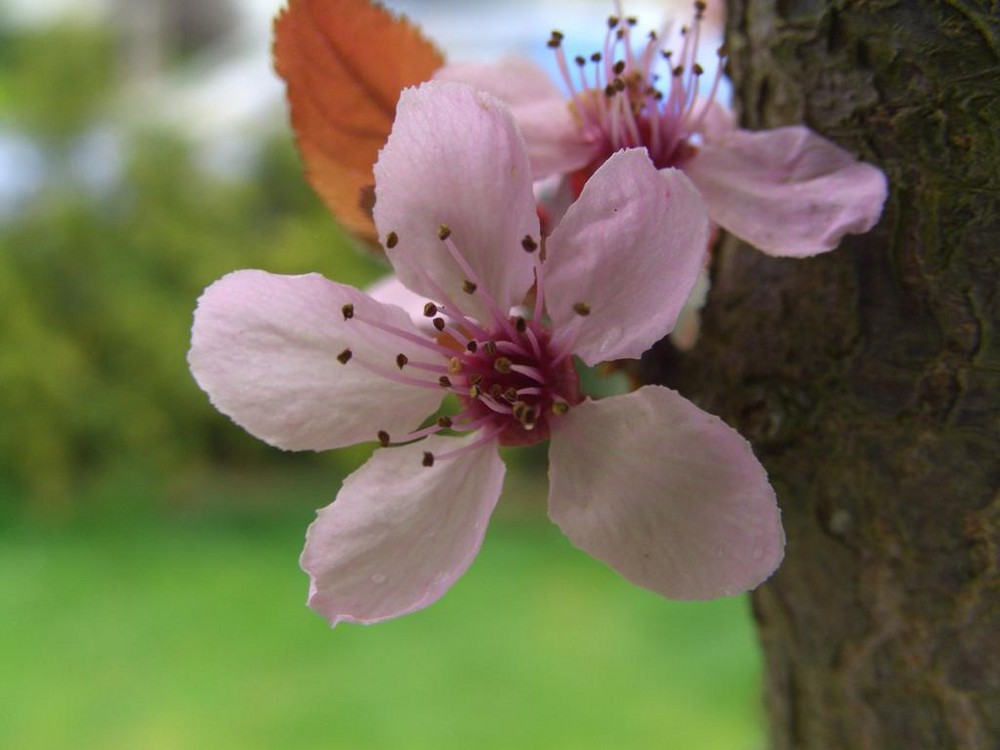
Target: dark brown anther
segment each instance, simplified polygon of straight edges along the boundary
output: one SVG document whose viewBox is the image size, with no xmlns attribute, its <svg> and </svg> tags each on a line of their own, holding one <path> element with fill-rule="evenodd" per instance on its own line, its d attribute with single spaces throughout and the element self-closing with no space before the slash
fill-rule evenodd
<svg viewBox="0 0 1000 750">
<path fill-rule="evenodd" d="M 615 33 L 616 39 L 621 41 L 624 37 L 625 32 L 624 28 L 618 28 Z"/>
<path fill-rule="evenodd" d="M 390 231 L 386 237 L 385 243 L 386 249 L 392 249 L 396 247 L 398 243 L 398 234 L 394 231 Z"/>
<path fill-rule="evenodd" d="M 695 62 L 692 68 L 694 74 L 697 76 L 703 75 L 704 71 L 703 67 Z"/>
<path fill-rule="evenodd" d="M 605 86 L 604 93 L 607 98 L 612 98 L 615 96 L 616 92 L 615 88 L 610 84 Z"/>
<path fill-rule="evenodd" d="M 637 17 L 631 16 L 626 18 L 626 22 L 627 20 L 628 25 L 633 27 L 637 25 L 638 21 Z"/>
<path fill-rule="evenodd" d="M 470 385 L 474 386 L 478 386 L 482 383 L 483 379 L 483 375 L 478 373 L 477 373 L 470 376 L 468 380 L 469 380 Z"/>
<path fill-rule="evenodd" d="M 706 3 L 701 0 L 696 0 L 694 3 L 694 7 L 698 18 L 701 18 L 706 10 L 707 6 Z"/>
<path fill-rule="evenodd" d="M 476 292 L 477 288 L 476 284 L 469 280 L 463 280 L 462 284 L 462 288 L 465 293 L 470 295 Z"/>
<path fill-rule="evenodd" d="M 349 349 L 344 349 L 341 353 L 337 355 L 337 359 L 341 364 L 345 365 L 349 362 L 353 355 L 352 351 L 348 348 Z"/>
<path fill-rule="evenodd" d="M 673 76 L 677 77 L 681 77 L 684 72 L 684 65 L 680 65 L 675 67 L 672 72 Z"/>
<path fill-rule="evenodd" d="M 348 320 L 354 317 L 354 305 L 349 303 L 342 306 L 342 314 L 344 320 Z"/>
<path fill-rule="evenodd" d="M 522 241 L 522 248 L 526 251 L 530 253 L 535 252 L 538 248 L 538 244 L 530 235 L 526 235 Z"/>
<path fill-rule="evenodd" d="M 443 241 L 448 239 L 451 234 L 451 228 L 445 224 L 441 224 L 438 228 L 438 235 L 439 239 Z"/>
<path fill-rule="evenodd" d="M 434 327 L 439 331 L 443 331 L 446 326 L 445 320 L 441 317 L 436 317 L 438 318 L 434 318 L 432 322 Z"/>
<path fill-rule="evenodd" d="M 547 46 L 554 49 L 559 47 L 564 37 L 562 33 L 556 30 L 553 30 L 547 43 Z"/>
<path fill-rule="evenodd" d="M 390 437 L 389 433 L 384 430 L 380 430 L 377 434 L 378 441 L 381 447 L 387 447 L 390 443 Z"/>
<path fill-rule="evenodd" d="M 452 384 L 451 380 L 446 376 L 441 376 L 438 380 L 439 385 L 444 388 L 451 388 Z"/>
<path fill-rule="evenodd" d="M 438 306 L 434 303 L 429 301 L 425 305 L 423 309 L 423 314 L 427 317 L 432 318 L 436 315 L 438 311 Z"/>
<path fill-rule="evenodd" d="M 422 463 L 423 467 L 432 467 L 434 464 L 434 457 L 433 453 L 425 451 L 423 454 Z"/>
<path fill-rule="evenodd" d="M 586 63 L 586 59 L 582 56 L 577 55 L 574 59 L 574 61 L 578 66 L 583 67 Z"/>
<path fill-rule="evenodd" d="M 440 416 L 436 421 L 438 426 L 445 429 L 451 428 L 453 425 L 453 421 L 450 417 L 446 416 Z"/>
<path fill-rule="evenodd" d="M 402 353 L 398 353 L 395 360 L 398 368 L 402 370 L 409 361 L 407 356 Z"/>
<path fill-rule="evenodd" d="M 647 34 L 649 41 L 654 42 L 658 39 L 657 33 L 653 30 L 652 30 Z"/>
<path fill-rule="evenodd" d="M 727 45 L 723 44 L 717 49 L 717 53 L 718 57 L 723 58 L 728 55 L 728 49 Z"/>
<path fill-rule="evenodd" d="M 522 401 L 516 401 L 512 406 L 513 415 L 523 426 L 529 429 L 536 423 L 536 417 L 533 407 Z"/>
<path fill-rule="evenodd" d="M 602 60 L 602 56 L 600 52 L 596 52 L 591 54 L 590 58 L 591 62 L 598 63 Z"/>
<path fill-rule="evenodd" d="M 494 369 L 503 374 L 509 374 L 512 370 L 512 363 L 509 358 L 501 356 L 496 358 L 494 361 Z"/>
<path fill-rule="evenodd" d="M 611 84 L 616 92 L 621 92 L 625 91 L 627 87 L 624 81 L 620 78 L 615 78 Z"/>
<path fill-rule="evenodd" d="M 513 387 L 507 387 L 503 392 L 503 399 L 510 403 L 514 403 L 518 398 L 517 390 Z"/>
<path fill-rule="evenodd" d="M 609 29 L 613 29 L 617 27 L 620 21 L 618 17 L 613 16 L 609 16 L 607 20 L 607 24 Z"/>
<path fill-rule="evenodd" d="M 618 60 L 620 61 L 615 62 L 612 68 L 613 72 L 617 75 L 621 75 L 625 70 L 626 64 L 623 60 Z"/>
<path fill-rule="evenodd" d="M 488 341 L 483 344 L 483 349 L 487 356 L 492 357 L 496 356 L 497 352 L 497 347 L 495 341 Z"/>
<path fill-rule="evenodd" d="M 466 345 L 466 349 L 471 353 L 475 353 L 478 348 L 478 343 L 474 340 L 469 340 Z"/>
<path fill-rule="evenodd" d="M 527 322 L 524 317 L 518 316 L 514 322 L 516 331 L 520 333 L 524 333 L 527 329 Z"/>
<path fill-rule="evenodd" d="M 573 305 L 573 309 L 576 314 L 584 317 L 589 315 L 591 311 L 590 307 L 587 303 L 583 302 L 578 302 Z"/>
</svg>

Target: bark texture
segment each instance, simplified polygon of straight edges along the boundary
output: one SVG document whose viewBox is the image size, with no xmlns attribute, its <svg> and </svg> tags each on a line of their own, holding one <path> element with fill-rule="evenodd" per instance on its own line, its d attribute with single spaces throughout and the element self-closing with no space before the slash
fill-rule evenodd
<svg viewBox="0 0 1000 750">
<path fill-rule="evenodd" d="M 730 64 L 744 125 L 752 129 L 802 122 L 886 170 L 892 190 L 882 221 L 873 233 L 849 239 L 835 252 L 804 261 L 773 259 L 726 239 L 714 260 L 712 287 L 699 346 L 682 360 L 661 348 L 643 361 L 646 378 L 674 385 L 751 438 L 776 487 L 788 537 L 786 560 L 773 579 L 754 594 L 754 609 L 766 655 L 768 708 L 775 750 L 1000 749 L 1000 187 L 1000 4 L 983 0 L 729 0 Z"/>
</svg>

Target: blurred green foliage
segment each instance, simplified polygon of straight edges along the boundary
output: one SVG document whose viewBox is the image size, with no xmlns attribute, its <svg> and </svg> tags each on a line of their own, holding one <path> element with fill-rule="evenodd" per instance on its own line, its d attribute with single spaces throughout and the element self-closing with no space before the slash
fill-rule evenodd
<svg viewBox="0 0 1000 750">
<path fill-rule="evenodd" d="M 234 459 L 247 463 L 282 460 L 280 454 L 243 434 L 213 410 L 188 373 L 186 360 L 192 312 L 201 289 L 228 271 L 251 267 L 286 273 L 318 271 L 344 282 L 363 284 L 384 271 L 377 261 L 354 250 L 303 181 L 302 170 L 287 132 L 265 144 L 250 174 L 241 180 L 218 177 L 199 167 L 192 145 L 174 132 L 131 132 L 109 119 L 113 40 L 100 29 L 58 28 L 18 36 L 6 31 L 0 89 L 11 93 L 0 104 L 0 127 L 28 136 L 44 152 L 47 172 L 42 188 L 11 219 L 0 219 L 0 414 L 0 513 L 33 508 L 44 514 L 73 513 L 70 498 L 84 486 L 124 472 L 163 475 L 197 467 L 200 462 Z M 64 156 L 97 128 L 113 131 L 122 143 L 122 174 L 109 190 L 94 190 Z"/>
</svg>

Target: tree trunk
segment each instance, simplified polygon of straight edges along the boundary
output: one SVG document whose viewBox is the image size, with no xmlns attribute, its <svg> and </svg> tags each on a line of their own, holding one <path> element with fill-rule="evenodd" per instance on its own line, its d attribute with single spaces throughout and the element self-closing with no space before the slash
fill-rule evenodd
<svg viewBox="0 0 1000 750">
<path fill-rule="evenodd" d="M 847 239 L 837 251 L 807 260 L 771 259 L 728 238 L 717 252 L 701 342 L 681 360 L 661 350 L 644 361 L 647 377 L 675 385 L 751 439 L 776 488 L 788 537 L 785 561 L 773 579 L 755 592 L 753 602 L 765 653 L 768 710 L 775 750 L 899 750 L 1000 748 L 1000 227 L 1000 7 L 995 0 L 729 0 L 730 66 L 745 127 L 755 129 L 802 122 L 886 170 L 892 190 L 882 221 L 873 233 Z"/>
</svg>

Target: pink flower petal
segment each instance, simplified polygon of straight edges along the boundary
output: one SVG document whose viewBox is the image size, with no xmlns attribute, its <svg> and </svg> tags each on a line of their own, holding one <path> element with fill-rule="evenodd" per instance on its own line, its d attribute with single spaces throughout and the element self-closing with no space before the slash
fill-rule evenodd
<svg viewBox="0 0 1000 750">
<path fill-rule="evenodd" d="M 804 257 L 834 249 L 845 234 L 867 232 L 879 219 L 887 191 L 886 176 L 874 166 L 858 161 L 848 152 L 804 127 L 787 127 L 761 132 L 736 130 L 717 140 L 707 143 L 683 168 L 706 198 L 711 219 L 732 233 L 771 255 Z"/>
<path fill-rule="evenodd" d="M 703 599 L 731 595 L 754 587 L 769 577 L 782 559 L 784 537 L 774 493 L 747 442 L 718 418 L 703 412 L 671 389 L 648 385 L 631 394 L 595 401 L 587 401 L 569 410 L 558 429 L 553 429 L 550 452 L 550 516 L 575 545 L 614 568 L 627 579 L 672 599 Z"/>
<path fill-rule="evenodd" d="M 524 144 L 509 112 L 496 98 L 461 84 L 433 81 L 402 92 L 392 133 L 374 168 L 376 183 L 375 222 L 384 245 L 392 232 L 399 242 L 386 251 L 401 281 L 414 292 L 441 301 L 427 276 L 466 311 L 485 321 L 489 309 L 483 294 L 490 294 L 503 314 L 521 301 L 533 282 L 533 260 L 522 248 L 521 241 L 527 234 L 538 240 L 539 227 L 531 185 L 531 172 Z M 470 279 L 438 236 L 439 225 L 448 225 L 451 239 L 478 277 Z M 462 291 L 464 280 L 473 281 L 482 288 L 470 295 Z"/>
<path fill-rule="evenodd" d="M 547 308 L 558 335 L 577 331 L 573 352 L 589 365 L 616 358 L 635 358 L 672 329 L 703 265 L 709 228 L 705 207 L 696 189 L 679 170 L 655 170 L 644 149 L 630 149 L 613 154 L 587 182 L 578 200 L 569 209 L 547 241 L 544 287 Z M 583 317 L 577 312 L 581 303 L 590 311 Z"/>
<path fill-rule="evenodd" d="M 425 305 L 430 301 L 427 297 L 417 294 L 402 284 L 398 277 L 394 274 L 389 274 L 365 289 L 366 293 L 375 300 L 383 304 L 390 304 L 402 308 L 411 318 L 415 325 L 430 335 L 435 335 L 432 320 L 424 314 Z"/>
<path fill-rule="evenodd" d="M 500 495 L 505 470 L 494 442 L 428 467 L 421 466 L 422 452 L 457 449 L 479 437 L 474 433 L 465 439 L 435 437 L 402 447 L 377 450 L 369 461 L 345 481 L 334 503 L 321 510 L 309 529 L 300 565 L 311 576 L 309 606 L 335 624 L 340 621 L 371 623 L 413 612 L 438 600 L 465 571 L 479 550 L 492 511 Z"/>
<path fill-rule="evenodd" d="M 566 96 L 555 85 L 542 68 L 530 60 L 520 57 L 509 57 L 494 65 L 475 63 L 461 63 L 447 65 L 435 73 L 434 79 L 466 83 L 477 89 L 490 93 L 508 105 L 524 137 L 535 178 L 539 179 L 552 175 L 572 172 L 585 166 L 595 158 L 598 142 L 585 138 L 578 121 L 574 118 Z"/>
<path fill-rule="evenodd" d="M 353 319 L 344 321 L 342 306 L 353 303 L 357 317 L 389 324 L 418 336 L 420 332 L 401 309 L 380 304 L 354 288 L 326 280 L 317 274 L 285 276 L 247 269 L 227 275 L 209 287 L 201 297 L 195 315 L 189 361 L 193 375 L 217 409 L 262 440 L 288 450 L 323 450 L 375 439 L 380 428 L 396 436 L 415 428 L 438 407 L 442 397 L 440 390 L 391 382 L 370 373 L 360 363 L 375 363 L 389 371 L 397 371 L 395 356 L 402 352 L 412 360 L 436 356 L 421 347 Z M 342 365 L 337 358 L 346 348 L 352 351 L 351 361 Z"/>
</svg>

